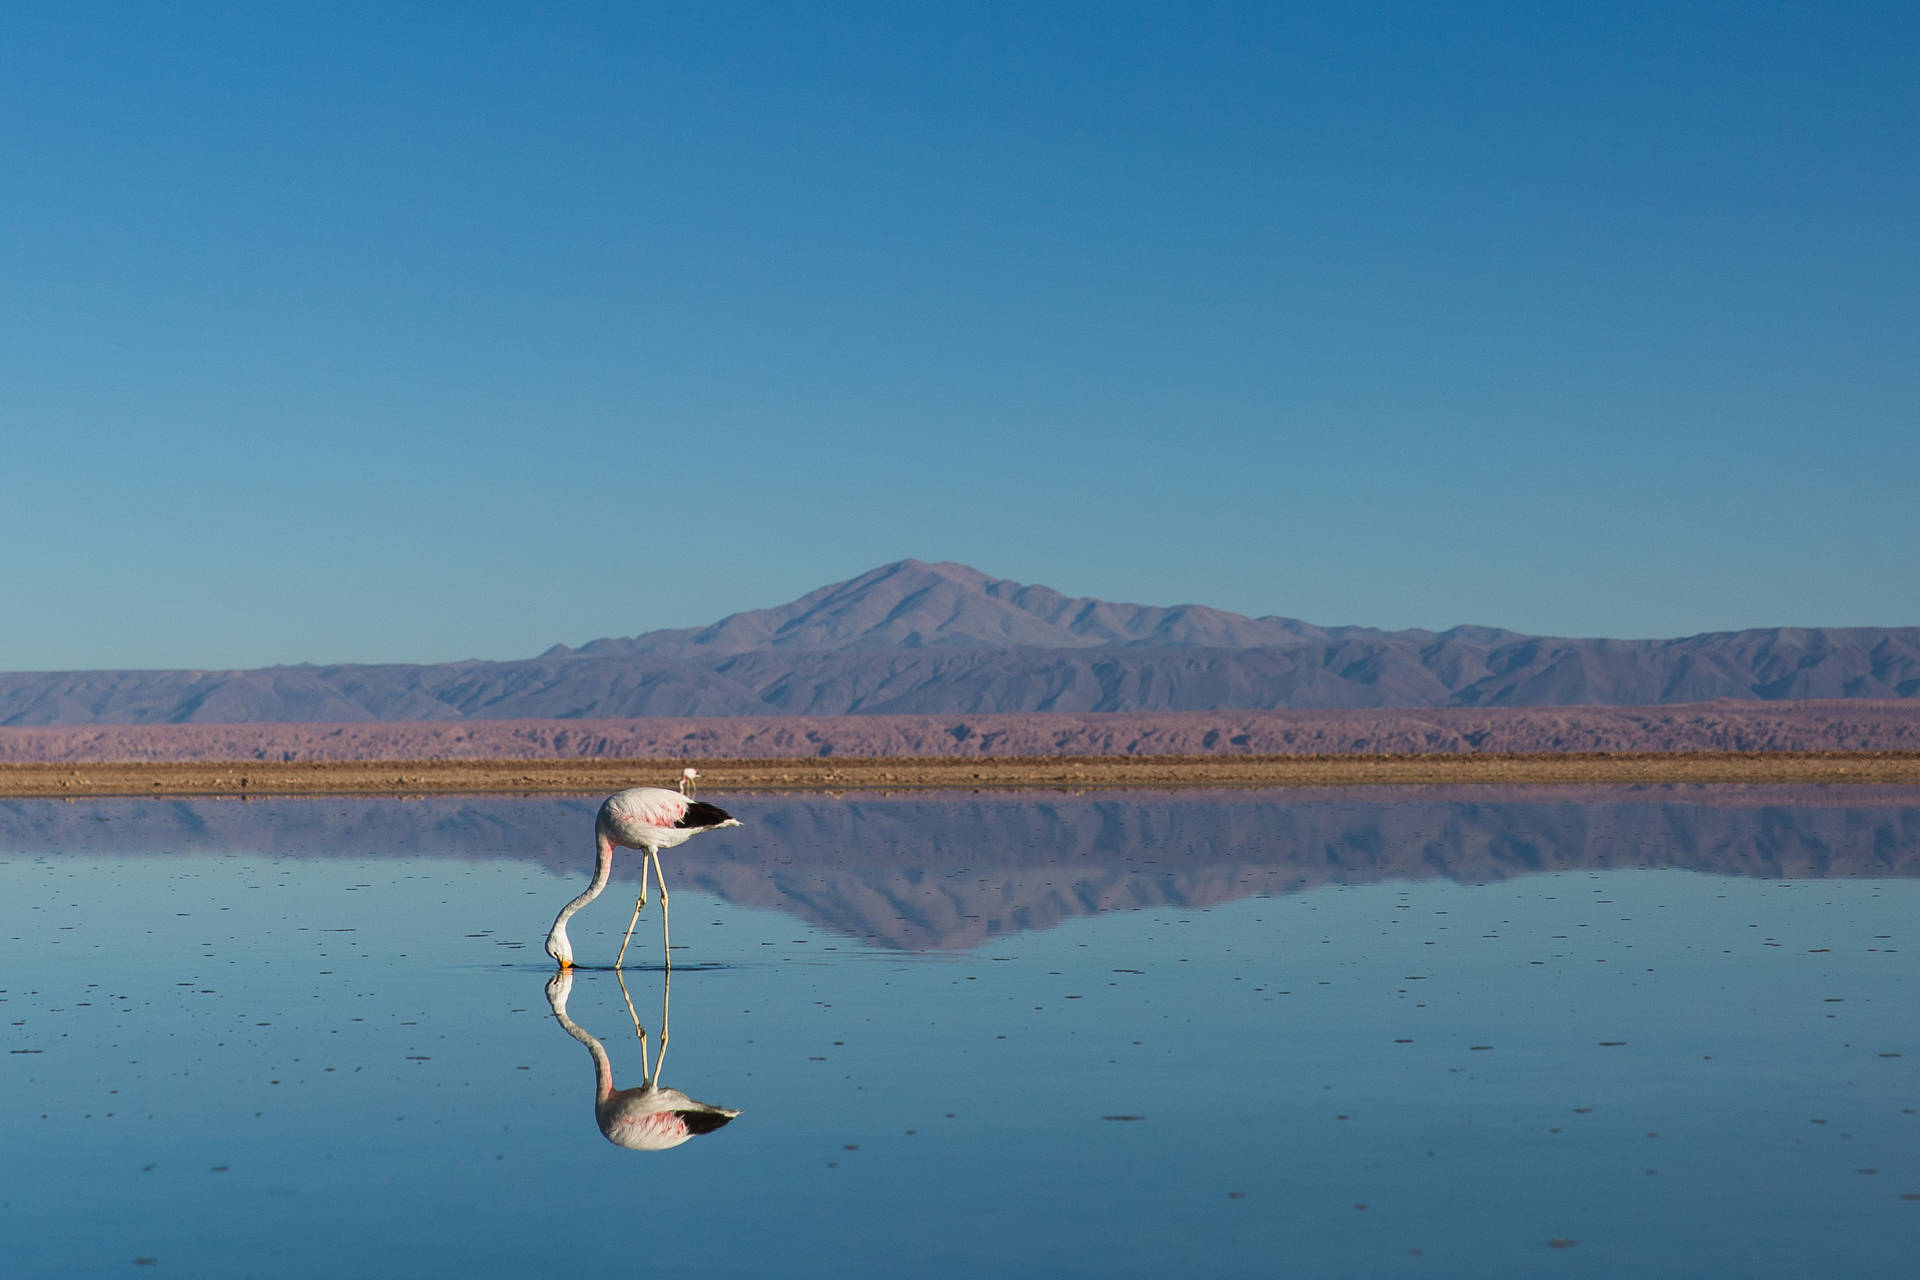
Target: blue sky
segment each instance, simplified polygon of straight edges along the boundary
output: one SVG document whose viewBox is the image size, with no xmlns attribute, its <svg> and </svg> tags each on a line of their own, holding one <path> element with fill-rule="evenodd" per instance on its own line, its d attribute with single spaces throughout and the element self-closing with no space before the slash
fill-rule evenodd
<svg viewBox="0 0 1920 1280">
<path fill-rule="evenodd" d="M 0 422 L 0 669 L 261 665 L 275 662 L 509 657 L 771 605 L 902 556 L 949 560 L 1076 594 L 1391 627 L 1483 623 L 1548 634 L 1661 636 L 1754 626 L 1920 624 L 1920 236 L 1920 12 L 1909 5 L 531 4 L 21 4 L 0 7 Z"/>
</svg>

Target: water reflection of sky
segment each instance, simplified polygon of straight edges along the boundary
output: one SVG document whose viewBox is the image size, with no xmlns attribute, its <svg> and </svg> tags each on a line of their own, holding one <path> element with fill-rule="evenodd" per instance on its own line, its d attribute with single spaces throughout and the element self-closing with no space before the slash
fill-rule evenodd
<svg viewBox="0 0 1920 1280">
<path fill-rule="evenodd" d="M 591 869 L 588 801 L 15 802 L 0 808 L 0 1099 L 9 1156 L 0 1174 L 0 1270 L 9 1275 L 102 1274 L 151 1258 L 174 1275 L 504 1274 L 642 1266 L 693 1274 L 1905 1275 L 1920 1210 L 1920 1049 L 1912 1032 L 1920 799 L 1850 791 L 1743 802 L 1728 793 L 1599 794 L 1549 803 L 1268 797 L 750 801 L 747 827 L 667 854 L 676 948 L 669 1049 L 658 1083 L 742 1114 L 671 1151 L 624 1151 L 597 1132 L 598 1061 L 554 1015 L 540 938 Z M 651 967 L 615 974 L 579 972 L 567 997 L 568 1020 L 602 1046 L 615 1088 L 644 1084 L 643 1046 L 658 1050 L 664 975 Z M 638 881 L 622 878 L 574 927 L 584 961 L 612 959 Z"/>
</svg>

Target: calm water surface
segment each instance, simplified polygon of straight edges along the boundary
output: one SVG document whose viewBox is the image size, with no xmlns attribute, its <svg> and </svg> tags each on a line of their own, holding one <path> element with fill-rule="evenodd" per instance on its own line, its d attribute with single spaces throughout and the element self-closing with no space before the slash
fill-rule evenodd
<svg viewBox="0 0 1920 1280">
<path fill-rule="evenodd" d="M 0 1275 L 495 1276 L 649 1268 L 668 1275 L 1910 1276 L 1920 1228 L 1920 793 L 1884 789 L 1412 791 L 1161 795 L 717 798 L 749 823 L 667 853 L 675 963 L 662 968 L 657 901 L 646 908 L 624 976 L 608 970 L 638 888 L 636 858 L 570 928 L 583 968 L 558 983 L 540 945 L 556 911 L 589 878 L 593 799 L 8 802 L 0 805 Z M 668 1150 L 629 1149 L 674 1140 L 669 1107 L 693 1112 L 694 1131 Z"/>
</svg>

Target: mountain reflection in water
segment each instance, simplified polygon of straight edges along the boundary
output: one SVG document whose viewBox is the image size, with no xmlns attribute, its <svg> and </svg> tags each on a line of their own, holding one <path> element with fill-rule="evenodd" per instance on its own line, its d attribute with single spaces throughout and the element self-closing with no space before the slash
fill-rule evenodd
<svg viewBox="0 0 1920 1280">
<path fill-rule="evenodd" d="M 1026 793 L 720 797 L 747 825 L 728 843 L 669 852 L 676 882 L 739 904 L 772 908 L 882 947 L 910 950 L 971 948 L 989 939 L 1104 911 L 1163 905 L 1199 908 L 1254 894 L 1285 894 L 1322 886 L 1436 878 L 1478 883 L 1549 871 L 1643 868 L 1758 878 L 1909 877 L 1920 875 L 1920 791 L 1908 788 L 1794 787 L 1648 787 L 1535 789 L 1407 788 L 1103 794 Z M 533 861 L 570 880 L 591 868 L 594 798 L 485 797 L 21 801 L 0 802 L 0 838 L 12 847 L 82 854 L 254 852 L 301 857 L 434 857 Z M 616 859 L 615 879 L 638 877 L 638 858 Z"/>
</svg>

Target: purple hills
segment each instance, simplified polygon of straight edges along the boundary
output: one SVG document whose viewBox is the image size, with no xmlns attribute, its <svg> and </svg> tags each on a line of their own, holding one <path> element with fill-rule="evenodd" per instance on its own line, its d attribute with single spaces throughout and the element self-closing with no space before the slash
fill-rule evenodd
<svg viewBox="0 0 1920 1280">
<path fill-rule="evenodd" d="M 1277 616 L 1252 618 L 1199 605 L 1160 607 L 1069 597 L 1046 587 L 995 579 L 965 565 L 902 560 L 773 608 L 737 613 L 703 628 L 657 631 L 550 650 L 530 659 L 418 665 L 294 665 L 247 671 L 97 671 L 0 674 L 0 726 L 379 722 L 656 717 L 729 717 L 1454 708 L 1654 706 L 1719 700 L 1908 699 L 1920 697 L 1920 628 L 1770 628 L 1659 640 L 1565 639 L 1463 625 L 1442 632 L 1318 626 Z"/>
</svg>

